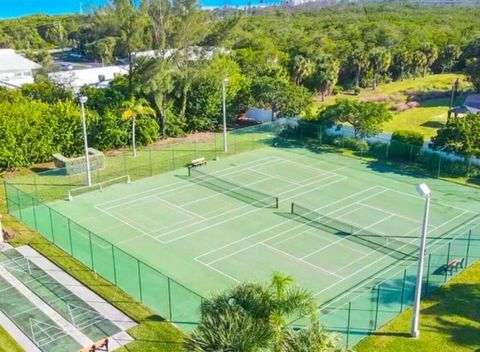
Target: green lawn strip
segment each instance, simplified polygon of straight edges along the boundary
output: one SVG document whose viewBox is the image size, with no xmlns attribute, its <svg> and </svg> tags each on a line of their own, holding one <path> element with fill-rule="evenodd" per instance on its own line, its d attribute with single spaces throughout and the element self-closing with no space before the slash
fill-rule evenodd
<svg viewBox="0 0 480 352">
<path fill-rule="evenodd" d="M 69 274 L 140 324 L 128 331 L 137 340 L 129 344 L 123 351 L 164 351 L 168 352 L 184 350 L 182 344 L 184 337 L 183 333 L 173 325 L 165 321 L 148 308 L 140 303 L 124 292 L 107 281 L 98 276 L 82 264 L 12 217 L 6 214 L 3 219 L 2 224 L 6 227 L 12 228 L 18 235 L 16 239 L 10 242 L 14 246 L 29 245 Z M 0 212 L 5 214 L 6 204 L 3 186 L 0 190 Z"/>
<path fill-rule="evenodd" d="M 409 95 L 413 92 L 422 93 L 426 93 L 434 91 L 447 91 L 451 89 L 452 82 L 458 77 L 460 80 L 460 89 L 468 89 L 470 85 L 462 74 L 438 74 L 384 84 L 378 86 L 376 90 L 366 89 L 362 90 L 359 95 L 341 94 L 334 96 L 330 96 L 323 102 L 316 102 L 314 106 L 318 107 L 331 105 L 338 99 L 362 100 L 375 101 L 385 101 L 390 105 L 394 105 L 394 100 L 398 102 L 406 102 Z M 383 126 L 384 131 L 391 132 L 398 130 L 409 130 L 421 132 L 427 140 L 436 135 L 436 131 L 443 126 L 447 119 L 447 112 L 450 101 L 449 97 L 424 100 L 420 102 L 420 106 L 401 112 L 393 112 L 393 119 Z M 465 97 L 458 97 L 454 105 L 460 105 Z"/>
<path fill-rule="evenodd" d="M 368 352 L 379 351 L 400 352 L 438 351 L 447 352 L 478 351 L 480 347 L 480 297 L 480 263 L 478 263 L 463 272 L 443 287 L 429 295 L 427 299 L 423 300 L 421 306 L 420 337 L 416 339 L 409 338 L 412 310 L 408 310 L 383 327 L 375 334 L 361 341 L 356 347 L 356 352 Z"/>
<path fill-rule="evenodd" d="M 10 335 L 6 332 L 2 326 L 0 326 L 0 352 L 20 352 L 24 351 Z"/>
</svg>

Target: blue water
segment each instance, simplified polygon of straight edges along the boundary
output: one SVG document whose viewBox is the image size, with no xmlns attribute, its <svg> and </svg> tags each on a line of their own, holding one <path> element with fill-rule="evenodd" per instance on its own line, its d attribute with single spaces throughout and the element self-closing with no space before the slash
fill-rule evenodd
<svg viewBox="0 0 480 352">
<path fill-rule="evenodd" d="M 108 0 L 29 0 L 0 0 L 0 19 L 20 17 L 39 13 L 53 15 L 62 14 L 79 13 L 82 6 L 82 4 L 85 12 L 92 6 L 98 6 L 108 2 Z M 241 6 L 245 6 L 249 4 L 255 5 L 260 4 L 269 4 L 278 3 L 278 0 L 200 0 L 201 6 L 206 7 Z"/>
</svg>

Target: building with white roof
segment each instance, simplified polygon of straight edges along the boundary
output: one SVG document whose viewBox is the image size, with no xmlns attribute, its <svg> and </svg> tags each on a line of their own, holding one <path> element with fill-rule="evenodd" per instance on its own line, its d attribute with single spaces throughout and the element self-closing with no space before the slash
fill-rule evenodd
<svg viewBox="0 0 480 352">
<path fill-rule="evenodd" d="M 85 86 L 94 86 L 100 88 L 106 87 L 115 77 L 128 74 L 128 68 L 121 66 L 108 66 L 104 67 L 100 67 L 83 69 L 49 73 L 48 76 L 54 83 L 62 87 L 76 91 Z"/>
<path fill-rule="evenodd" d="M 12 49 L 0 49 L 0 85 L 9 88 L 18 88 L 27 83 L 34 83 L 33 71 L 42 67 L 42 66 L 18 54 Z"/>
</svg>

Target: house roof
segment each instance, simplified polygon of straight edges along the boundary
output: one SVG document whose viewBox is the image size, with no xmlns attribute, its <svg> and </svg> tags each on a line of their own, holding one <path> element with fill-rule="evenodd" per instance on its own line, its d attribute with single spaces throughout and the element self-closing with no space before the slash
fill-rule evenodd
<svg viewBox="0 0 480 352">
<path fill-rule="evenodd" d="M 476 108 L 471 106 L 463 105 L 462 106 L 458 106 L 453 108 L 450 110 L 452 113 L 459 114 L 467 114 L 471 113 L 472 114 L 476 114 L 480 113 L 480 108 Z"/>
<path fill-rule="evenodd" d="M 463 105 L 480 109 L 480 94 L 472 94 L 467 97 Z"/>
<path fill-rule="evenodd" d="M 42 66 L 20 55 L 15 53 L 14 49 L 0 49 L 0 73 L 17 72 L 24 72 L 33 70 L 41 68 Z"/>
<path fill-rule="evenodd" d="M 49 73 L 48 77 L 57 84 L 63 86 L 73 88 L 79 88 L 88 85 L 98 85 L 113 80 L 116 75 L 124 75 L 128 73 L 128 71 L 125 67 L 119 66 L 105 66 L 107 67 L 87 68 L 89 69 L 72 70 L 59 72 Z"/>
</svg>

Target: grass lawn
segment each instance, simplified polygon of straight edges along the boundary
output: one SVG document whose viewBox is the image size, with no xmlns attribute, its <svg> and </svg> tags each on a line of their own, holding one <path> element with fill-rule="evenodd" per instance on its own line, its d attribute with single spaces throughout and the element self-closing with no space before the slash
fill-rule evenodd
<svg viewBox="0 0 480 352">
<path fill-rule="evenodd" d="M 9 334 L 0 326 L 0 352 L 19 352 L 23 351 L 23 350 Z"/>
<path fill-rule="evenodd" d="M 460 80 L 460 89 L 467 89 L 471 86 L 466 80 L 465 75 L 453 74 L 439 74 L 380 85 L 375 91 L 368 89 L 364 89 L 360 94 L 356 96 L 349 94 L 340 94 L 336 96 L 328 96 L 325 102 L 316 102 L 315 107 L 319 108 L 323 106 L 331 105 L 338 99 L 349 99 L 386 102 L 391 106 L 398 102 L 406 102 L 409 95 L 416 93 L 422 93 L 436 91 L 447 91 L 451 89 L 452 82 L 458 77 Z M 393 112 L 393 119 L 384 125 L 384 131 L 389 132 L 393 132 L 397 130 L 413 130 L 423 133 L 427 140 L 436 135 L 437 129 L 442 127 L 447 119 L 447 112 L 450 102 L 449 98 L 438 98 L 421 101 L 420 106 L 403 112 Z M 460 104 L 463 98 L 457 98 L 456 105 Z"/>
<path fill-rule="evenodd" d="M 432 294 L 426 299 L 422 301 L 421 310 L 420 335 L 419 339 L 413 339 L 408 336 L 412 317 L 412 309 L 408 310 L 378 331 L 376 334 L 365 339 L 355 348 L 357 352 L 387 351 L 392 352 L 413 352 L 432 351 L 445 352 L 480 351 L 480 264 L 479 263 L 466 270 L 443 287 Z"/>
</svg>

